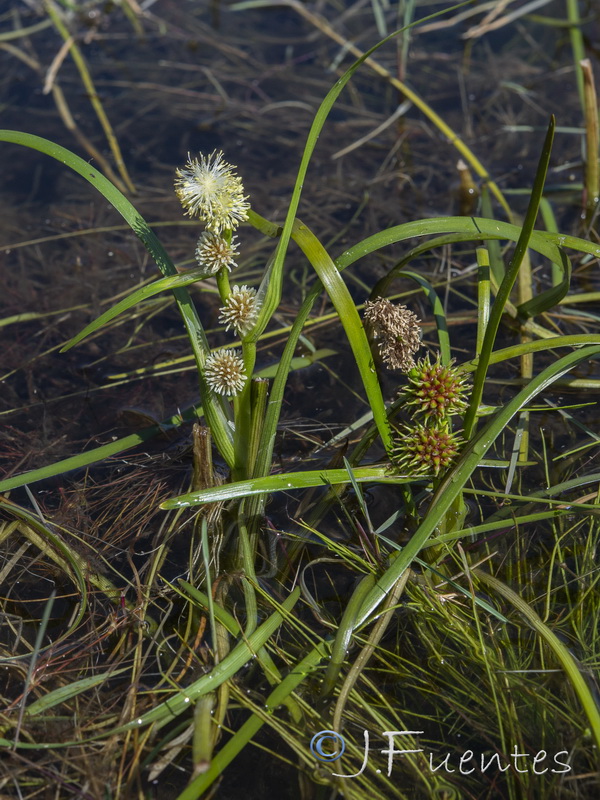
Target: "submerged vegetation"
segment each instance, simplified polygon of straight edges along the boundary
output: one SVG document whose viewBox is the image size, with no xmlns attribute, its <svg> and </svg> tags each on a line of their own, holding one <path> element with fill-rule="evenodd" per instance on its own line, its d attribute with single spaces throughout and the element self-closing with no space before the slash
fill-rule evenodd
<svg viewBox="0 0 600 800">
<path fill-rule="evenodd" d="M 280 795 L 307 798 L 593 798 L 600 782 L 600 622 L 597 433 L 592 429 L 600 338 L 595 309 L 600 245 L 596 231 L 598 138 L 589 62 L 580 69 L 581 113 L 586 122 L 586 155 L 575 232 L 559 231 L 548 178 L 557 127 L 553 116 L 539 136 L 539 153 L 523 209 L 518 194 L 505 195 L 472 151 L 424 101 L 376 60 L 397 44 L 401 65 L 411 34 L 475 12 L 469 3 L 419 11 L 420 3 L 405 3 L 400 31 L 388 26 L 390 3 L 377 0 L 371 11 L 381 41 L 363 54 L 344 42 L 356 59 L 338 78 L 313 114 L 284 216 L 262 217 L 265 192 L 248 190 L 229 150 L 191 151 L 172 179 L 195 242 L 170 242 L 180 258 L 175 262 L 130 197 L 134 188 L 111 132 L 116 175 L 104 159 L 89 163 L 59 144 L 23 131 L 0 130 L 1 145 L 38 150 L 85 179 L 118 212 L 161 272 L 132 289 L 121 276 L 109 308 L 59 346 L 65 360 L 85 346 L 98 355 L 106 338 L 123 337 L 122 351 L 137 354 L 137 336 L 155 315 L 176 309 L 185 329 L 187 353 L 114 376 L 114 385 L 193 366 L 198 400 L 189 404 L 169 389 L 170 416 L 110 441 L 68 445 L 69 456 L 29 465 L 8 430 L 1 439 L 10 474 L 0 480 L 2 605 L 0 749 L 0 795 L 9 797 L 174 798 Z M 331 114 L 369 66 L 417 108 L 460 154 L 461 215 L 386 220 L 355 241 L 348 221 L 338 231 L 314 231 L 318 210 L 304 223 L 302 198 L 309 193 L 315 149 Z M 86 86 L 87 66 L 68 30 L 75 16 L 48 0 L 42 25 L 53 26 L 70 49 Z M 285 5 L 327 36 L 338 36 L 327 20 L 292 0 Z M 580 60 L 584 49 L 576 2 L 566 2 L 573 51 Z M 308 394 L 317 398 L 324 422 L 302 429 Z M 23 317 L 4 324 L 48 323 L 23 307 Z M 273 3 L 245 2 L 234 13 L 255 13 Z M 131 25 L 142 25 L 134 4 L 124 3 Z M 448 258 L 447 275 L 431 267 Z M 350 417 L 332 426 L 342 407 Z M 335 332 L 319 343 L 325 325 Z"/>
</svg>

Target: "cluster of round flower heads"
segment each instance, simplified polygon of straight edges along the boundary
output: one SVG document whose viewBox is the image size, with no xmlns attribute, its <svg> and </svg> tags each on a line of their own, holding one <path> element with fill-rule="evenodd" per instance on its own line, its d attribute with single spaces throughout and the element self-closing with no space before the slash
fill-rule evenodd
<svg viewBox="0 0 600 800">
<path fill-rule="evenodd" d="M 450 430 L 450 418 L 465 411 L 467 407 L 466 395 L 470 390 L 465 374 L 451 363 L 445 366 L 438 355 L 433 362 L 428 354 L 415 363 L 414 356 L 421 346 L 421 329 L 417 316 L 403 305 L 395 305 L 384 297 L 365 304 L 364 319 L 377 343 L 380 355 L 385 364 L 393 369 L 399 369 L 406 373 L 409 382 L 401 391 L 405 401 L 405 407 L 415 419 L 413 425 L 405 425 L 395 430 L 391 459 L 395 468 L 414 476 L 438 475 L 449 466 L 456 457 L 464 443 L 463 438 Z"/>
<path fill-rule="evenodd" d="M 456 457 L 464 443 L 463 438 L 450 430 L 450 417 L 464 413 L 468 405 L 466 397 L 471 388 L 463 371 L 452 363 L 443 366 L 439 354 L 433 362 L 428 354 L 414 365 L 407 373 L 409 384 L 400 392 L 406 400 L 406 406 L 411 409 L 418 421 L 413 427 L 405 426 L 397 431 L 392 457 L 395 467 L 414 475 L 432 474 L 436 476 L 448 467 Z"/>
<path fill-rule="evenodd" d="M 234 231 L 242 222 L 247 220 L 250 206 L 244 193 L 241 178 L 235 174 L 233 166 L 225 161 L 221 151 L 215 151 L 207 156 L 200 154 L 199 159 L 189 156 L 185 167 L 176 170 L 175 191 L 188 215 L 197 217 L 206 225 L 206 230 L 200 235 L 195 252 L 196 260 L 206 276 L 213 276 L 225 270 L 230 271 L 237 266 L 236 259 L 239 253 Z M 210 354 L 205 361 L 204 374 L 209 388 L 216 393 L 228 396 L 235 396 L 241 392 L 247 380 L 242 357 L 236 350 L 222 349 Z M 245 286 L 234 286 L 232 291 L 224 290 L 223 300 L 225 304 L 220 310 L 219 321 L 242 337 L 249 333 L 257 320 L 259 308 L 255 290 Z"/>
</svg>

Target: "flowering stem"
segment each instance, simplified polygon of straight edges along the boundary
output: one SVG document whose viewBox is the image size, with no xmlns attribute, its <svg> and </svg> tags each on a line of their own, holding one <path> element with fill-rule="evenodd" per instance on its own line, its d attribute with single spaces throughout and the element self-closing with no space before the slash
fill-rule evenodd
<svg viewBox="0 0 600 800">
<path fill-rule="evenodd" d="M 227 268 L 220 268 L 216 275 L 217 286 L 220 297 L 222 302 L 225 303 L 231 292 L 229 281 L 228 272 Z"/>
<path fill-rule="evenodd" d="M 234 455 L 233 480 L 243 480 L 250 477 L 248 458 L 250 450 L 250 445 L 252 421 L 252 383 L 251 379 L 255 365 L 256 355 L 256 344 L 252 341 L 242 341 L 242 356 L 244 364 L 244 371 L 247 377 L 242 392 L 234 397 L 234 418 L 235 422 L 234 443 Z"/>
</svg>

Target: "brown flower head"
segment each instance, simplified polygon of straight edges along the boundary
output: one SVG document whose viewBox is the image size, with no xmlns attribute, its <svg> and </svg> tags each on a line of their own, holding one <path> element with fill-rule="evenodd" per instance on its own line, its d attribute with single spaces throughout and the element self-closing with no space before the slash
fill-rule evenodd
<svg viewBox="0 0 600 800">
<path fill-rule="evenodd" d="M 416 315 L 403 305 L 395 305 L 385 298 L 365 302 L 364 318 L 371 330 L 374 339 L 378 340 L 378 346 L 379 352 L 384 362 L 390 369 L 399 369 L 406 372 L 416 365 L 413 356 L 421 346 L 421 337 L 420 322 Z"/>
</svg>

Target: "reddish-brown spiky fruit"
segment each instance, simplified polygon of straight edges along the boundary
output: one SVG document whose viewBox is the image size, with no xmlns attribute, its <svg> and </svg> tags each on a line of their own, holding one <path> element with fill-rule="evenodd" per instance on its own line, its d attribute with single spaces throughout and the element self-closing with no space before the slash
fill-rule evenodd
<svg viewBox="0 0 600 800">
<path fill-rule="evenodd" d="M 471 386 L 467 382 L 464 373 L 451 362 L 449 365 L 442 365 L 439 355 L 432 364 L 428 353 L 408 373 L 409 384 L 403 390 L 407 398 L 407 404 L 414 407 L 415 414 L 423 415 L 426 420 L 445 420 L 454 415 L 464 413 L 468 405 L 465 396 L 470 392 Z"/>
<path fill-rule="evenodd" d="M 458 434 L 454 434 L 442 426 L 417 424 L 413 427 L 405 426 L 397 431 L 392 452 L 392 463 L 398 470 L 411 476 L 432 475 L 437 476 L 449 466 L 458 454 L 465 441 Z"/>
</svg>

